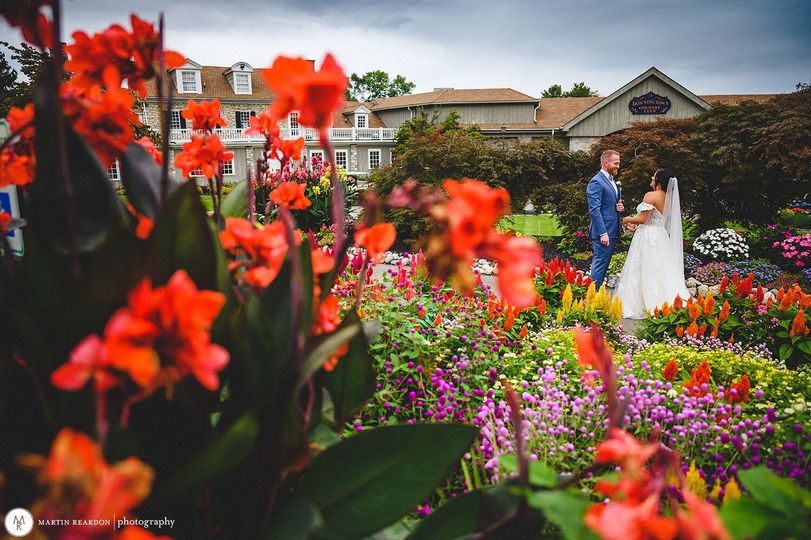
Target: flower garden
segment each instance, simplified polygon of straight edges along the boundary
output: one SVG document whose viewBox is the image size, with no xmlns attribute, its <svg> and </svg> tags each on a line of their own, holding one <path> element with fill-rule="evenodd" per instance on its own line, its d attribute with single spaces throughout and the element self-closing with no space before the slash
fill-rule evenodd
<svg viewBox="0 0 811 540">
<path fill-rule="evenodd" d="M 281 140 L 277 120 L 298 109 L 301 124 L 319 129 L 326 157 L 332 153 L 325 129 L 342 102 L 347 77 L 329 54 L 316 72 L 304 59 L 280 57 L 262 74 L 278 97 L 267 112 L 250 119 L 251 129 L 267 140 L 255 176 L 224 190 L 221 162 L 230 158 L 213 127 L 225 124 L 216 101 L 187 104 L 183 114 L 197 132 L 174 161 L 186 178 L 199 169 L 207 178 L 213 209 L 207 213 L 195 183 L 170 179 L 166 132 L 160 144 L 134 137 L 132 107 L 146 80 L 154 79 L 171 111 L 167 69 L 183 64 L 182 55 L 165 49 L 156 26 L 133 15 L 130 29 L 117 25 L 91 36 L 79 31 L 63 46 L 58 1 L 5 3 L 0 12 L 32 45 L 51 51 L 31 104 L 8 115 L 11 134 L 0 149 L 0 185 L 18 187 L 22 218 L 0 213 L 2 230 L 24 230 L 27 252 L 18 259 L 4 240 L 0 270 L 0 414 L 6 427 L 0 458 L 0 501 L 9 517 L 31 512 L 35 538 L 144 540 L 152 538 L 801 538 L 811 530 L 811 295 L 808 288 L 809 235 L 778 226 L 742 235 L 731 229 L 709 230 L 696 238 L 686 264 L 694 295 L 656 308 L 634 336 L 622 328 L 622 306 L 567 259 L 544 260 L 537 241 L 495 228 L 509 209 L 509 193 L 474 179 L 447 179 L 439 189 L 407 182 L 385 197 L 359 191 L 355 182 L 327 161 L 300 168 L 302 140 Z M 397 231 L 380 217 L 390 208 L 406 208 L 427 218 L 432 226 L 418 254 L 390 255 Z M 107 179 L 104 168 L 119 158 L 126 205 Z M 491 272 L 497 277 L 497 294 L 481 278 Z M 574 250 L 583 239 L 575 235 L 563 249 Z M 389 262 L 378 279 L 372 267 Z"/>
</svg>

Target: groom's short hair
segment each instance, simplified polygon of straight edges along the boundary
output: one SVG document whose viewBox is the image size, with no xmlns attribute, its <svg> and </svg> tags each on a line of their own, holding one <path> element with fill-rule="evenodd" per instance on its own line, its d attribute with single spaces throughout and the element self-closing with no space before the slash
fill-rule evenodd
<svg viewBox="0 0 811 540">
<path fill-rule="evenodd" d="M 611 149 L 609 149 L 602 152 L 600 159 L 601 164 L 602 163 L 609 159 L 610 157 L 615 155 L 618 156 L 620 155 L 618 151 Z"/>
</svg>

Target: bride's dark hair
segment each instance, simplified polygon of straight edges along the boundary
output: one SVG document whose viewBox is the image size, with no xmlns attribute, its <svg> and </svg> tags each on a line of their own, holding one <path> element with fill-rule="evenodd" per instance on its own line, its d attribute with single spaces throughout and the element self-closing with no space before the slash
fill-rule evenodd
<svg viewBox="0 0 811 540">
<path fill-rule="evenodd" d="M 666 192 L 669 184 L 670 178 L 675 177 L 673 171 L 667 168 L 660 168 L 655 172 L 654 176 L 657 186 L 660 186 Z"/>
</svg>

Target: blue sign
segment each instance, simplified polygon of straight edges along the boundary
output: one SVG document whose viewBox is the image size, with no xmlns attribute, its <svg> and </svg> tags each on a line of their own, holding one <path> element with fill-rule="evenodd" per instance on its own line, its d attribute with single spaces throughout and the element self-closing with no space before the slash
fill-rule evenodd
<svg viewBox="0 0 811 540">
<path fill-rule="evenodd" d="M 635 97 L 629 102 L 629 109 L 633 115 L 658 114 L 666 114 L 670 109 L 672 104 L 669 98 L 658 95 L 651 91 L 643 96 Z"/>
</svg>

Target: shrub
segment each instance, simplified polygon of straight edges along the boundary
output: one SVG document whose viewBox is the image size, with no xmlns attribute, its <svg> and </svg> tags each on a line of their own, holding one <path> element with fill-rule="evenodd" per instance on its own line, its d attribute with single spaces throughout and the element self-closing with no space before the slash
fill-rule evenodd
<svg viewBox="0 0 811 540">
<path fill-rule="evenodd" d="M 778 263 L 782 262 L 779 248 L 775 244 L 797 234 L 797 230 L 792 227 L 775 224 L 771 224 L 767 226 L 756 226 L 750 227 L 747 231 L 746 238 L 747 242 L 750 247 L 750 256 L 755 257 L 768 259 L 774 262 Z"/>
<path fill-rule="evenodd" d="M 609 264 L 607 271 L 607 275 L 619 275 L 622 270 L 627 258 L 627 252 L 618 252 L 613 255 Z"/>
<path fill-rule="evenodd" d="M 738 234 L 732 229 L 726 228 L 710 229 L 702 234 L 693 242 L 693 248 L 698 255 L 709 259 L 726 261 L 742 259 L 748 258 L 749 252 L 745 239 Z"/>
<path fill-rule="evenodd" d="M 811 234 L 793 236 L 786 238 L 780 242 L 775 242 L 774 247 L 779 250 L 782 257 L 782 263 L 785 267 L 793 269 L 802 269 L 811 266 Z"/>
<path fill-rule="evenodd" d="M 557 245 L 557 249 L 562 253 L 569 255 L 572 255 L 586 251 L 591 251 L 591 240 L 586 232 L 578 231 L 563 237 Z"/>
</svg>

